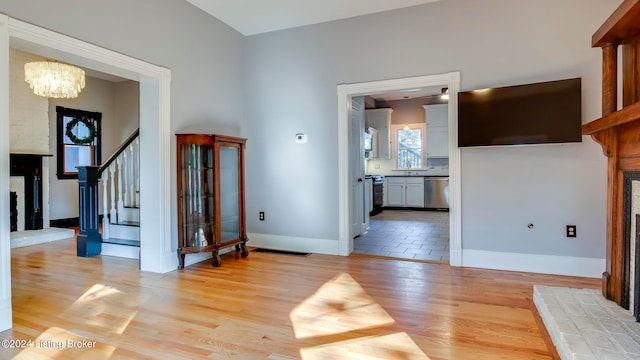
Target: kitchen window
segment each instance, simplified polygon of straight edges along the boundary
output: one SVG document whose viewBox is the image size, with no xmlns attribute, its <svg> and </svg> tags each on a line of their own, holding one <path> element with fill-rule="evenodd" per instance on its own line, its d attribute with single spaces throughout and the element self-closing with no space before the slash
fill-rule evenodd
<svg viewBox="0 0 640 360">
<path fill-rule="evenodd" d="M 66 108 L 58 106 L 56 107 L 57 117 L 57 175 L 58 179 L 77 179 L 78 175 L 77 166 L 90 165 L 99 165 L 101 161 L 101 113 Z"/>
<path fill-rule="evenodd" d="M 407 169 L 422 168 L 425 155 L 426 131 L 426 124 L 409 124 L 405 125 L 392 125 L 396 145 L 394 149 L 397 161 L 396 165 L 398 169 Z"/>
</svg>

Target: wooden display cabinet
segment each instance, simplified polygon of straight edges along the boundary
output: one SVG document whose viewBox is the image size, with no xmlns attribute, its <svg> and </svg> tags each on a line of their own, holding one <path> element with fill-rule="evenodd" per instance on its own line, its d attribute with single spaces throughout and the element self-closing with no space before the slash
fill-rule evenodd
<svg viewBox="0 0 640 360">
<path fill-rule="evenodd" d="M 177 255 L 180 269 L 184 268 L 185 254 L 212 251 L 214 268 L 222 265 L 218 250 L 235 245 L 243 258 L 248 256 L 245 222 L 244 193 L 244 151 L 246 139 L 221 135 L 201 134 L 177 134 L 178 243 Z"/>
</svg>

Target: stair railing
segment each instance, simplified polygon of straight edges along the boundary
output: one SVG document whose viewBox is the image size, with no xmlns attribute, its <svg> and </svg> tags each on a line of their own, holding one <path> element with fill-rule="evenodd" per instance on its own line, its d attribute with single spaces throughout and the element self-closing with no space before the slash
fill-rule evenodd
<svg viewBox="0 0 640 360">
<path fill-rule="evenodd" d="M 139 201 L 138 195 L 139 189 L 139 129 L 136 129 L 114 152 L 101 166 L 84 166 L 78 167 L 79 190 L 79 220 L 80 229 L 77 239 L 77 256 L 89 257 L 99 255 L 101 251 L 102 238 L 109 238 L 110 223 L 117 223 L 119 215 L 124 214 L 124 207 L 139 207 Z M 102 199 L 103 221 L 103 234 L 100 235 L 98 227 L 99 212 L 98 191 L 98 183 L 101 179 L 103 190 Z"/>
</svg>

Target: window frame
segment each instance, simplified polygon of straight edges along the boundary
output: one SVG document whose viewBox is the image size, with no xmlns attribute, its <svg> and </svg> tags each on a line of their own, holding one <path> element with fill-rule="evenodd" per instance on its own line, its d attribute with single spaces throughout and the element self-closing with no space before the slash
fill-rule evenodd
<svg viewBox="0 0 640 360">
<path fill-rule="evenodd" d="M 98 112 L 93 112 L 56 106 L 57 120 L 57 142 L 56 147 L 57 169 L 57 179 L 78 179 L 78 172 L 65 172 L 65 147 L 72 144 L 65 144 L 64 141 L 66 130 L 64 124 L 64 117 L 88 117 L 93 119 L 96 129 L 96 136 L 93 144 L 81 146 L 92 146 L 93 148 L 92 165 L 99 165 L 101 162 L 101 125 L 102 113 Z"/>
<path fill-rule="evenodd" d="M 413 124 L 395 124 L 391 125 L 394 146 L 393 147 L 393 155 L 395 164 L 395 168 L 399 170 L 407 170 L 422 169 L 426 168 L 426 123 L 415 123 Z M 404 130 L 407 126 L 411 130 L 421 130 L 421 141 L 420 158 L 421 166 L 417 168 L 403 167 L 399 167 L 399 141 L 398 136 L 400 130 Z"/>
</svg>

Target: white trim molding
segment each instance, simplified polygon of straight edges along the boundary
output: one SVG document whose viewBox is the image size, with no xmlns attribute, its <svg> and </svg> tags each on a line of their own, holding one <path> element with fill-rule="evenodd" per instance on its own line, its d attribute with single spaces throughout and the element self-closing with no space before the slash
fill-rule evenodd
<svg viewBox="0 0 640 360">
<path fill-rule="evenodd" d="M 333 255 L 339 255 L 339 242 L 336 240 L 311 238 L 295 237 L 256 233 L 249 233 L 247 236 L 249 240 L 247 244 L 252 247 L 257 247 L 275 250 L 283 250 L 309 253 L 313 253 Z"/>
<path fill-rule="evenodd" d="M 595 278 L 601 278 L 603 272 L 606 267 L 605 259 L 562 256 L 531 254 L 511 253 L 476 250 L 464 250 L 462 254 L 463 261 L 462 266 L 490 269 L 561 275 Z"/>
<path fill-rule="evenodd" d="M 10 215 L 9 217 L 10 200 L 9 197 L 10 185 L 9 112 L 9 18 L 5 15 L 0 14 L 0 79 L 7 79 L 0 81 L 0 332 L 12 327 L 11 281 Z"/>
<path fill-rule="evenodd" d="M 461 213 L 460 150 L 457 145 L 457 97 L 460 87 L 460 73 L 455 71 L 450 73 L 350 84 L 341 84 L 337 86 L 338 98 L 338 181 L 339 185 L 338 200 L 339 231 L 338 250 L 339 255 L 348 256 L 353 250 L 353 239 L 349 238 L 350 210 L 350 189 L 348 177 L 349 171 L 349 124 L 352 96 L 373 95 L 417 88 L 438 87 L 448 87 L 450 96 L 448 104 L 449 138 L 449 172 L 450 210 L 449 214 L 450 238 L 450 265 L 455 266 L 462 266 L 461 225 Z"/>
</svg>

